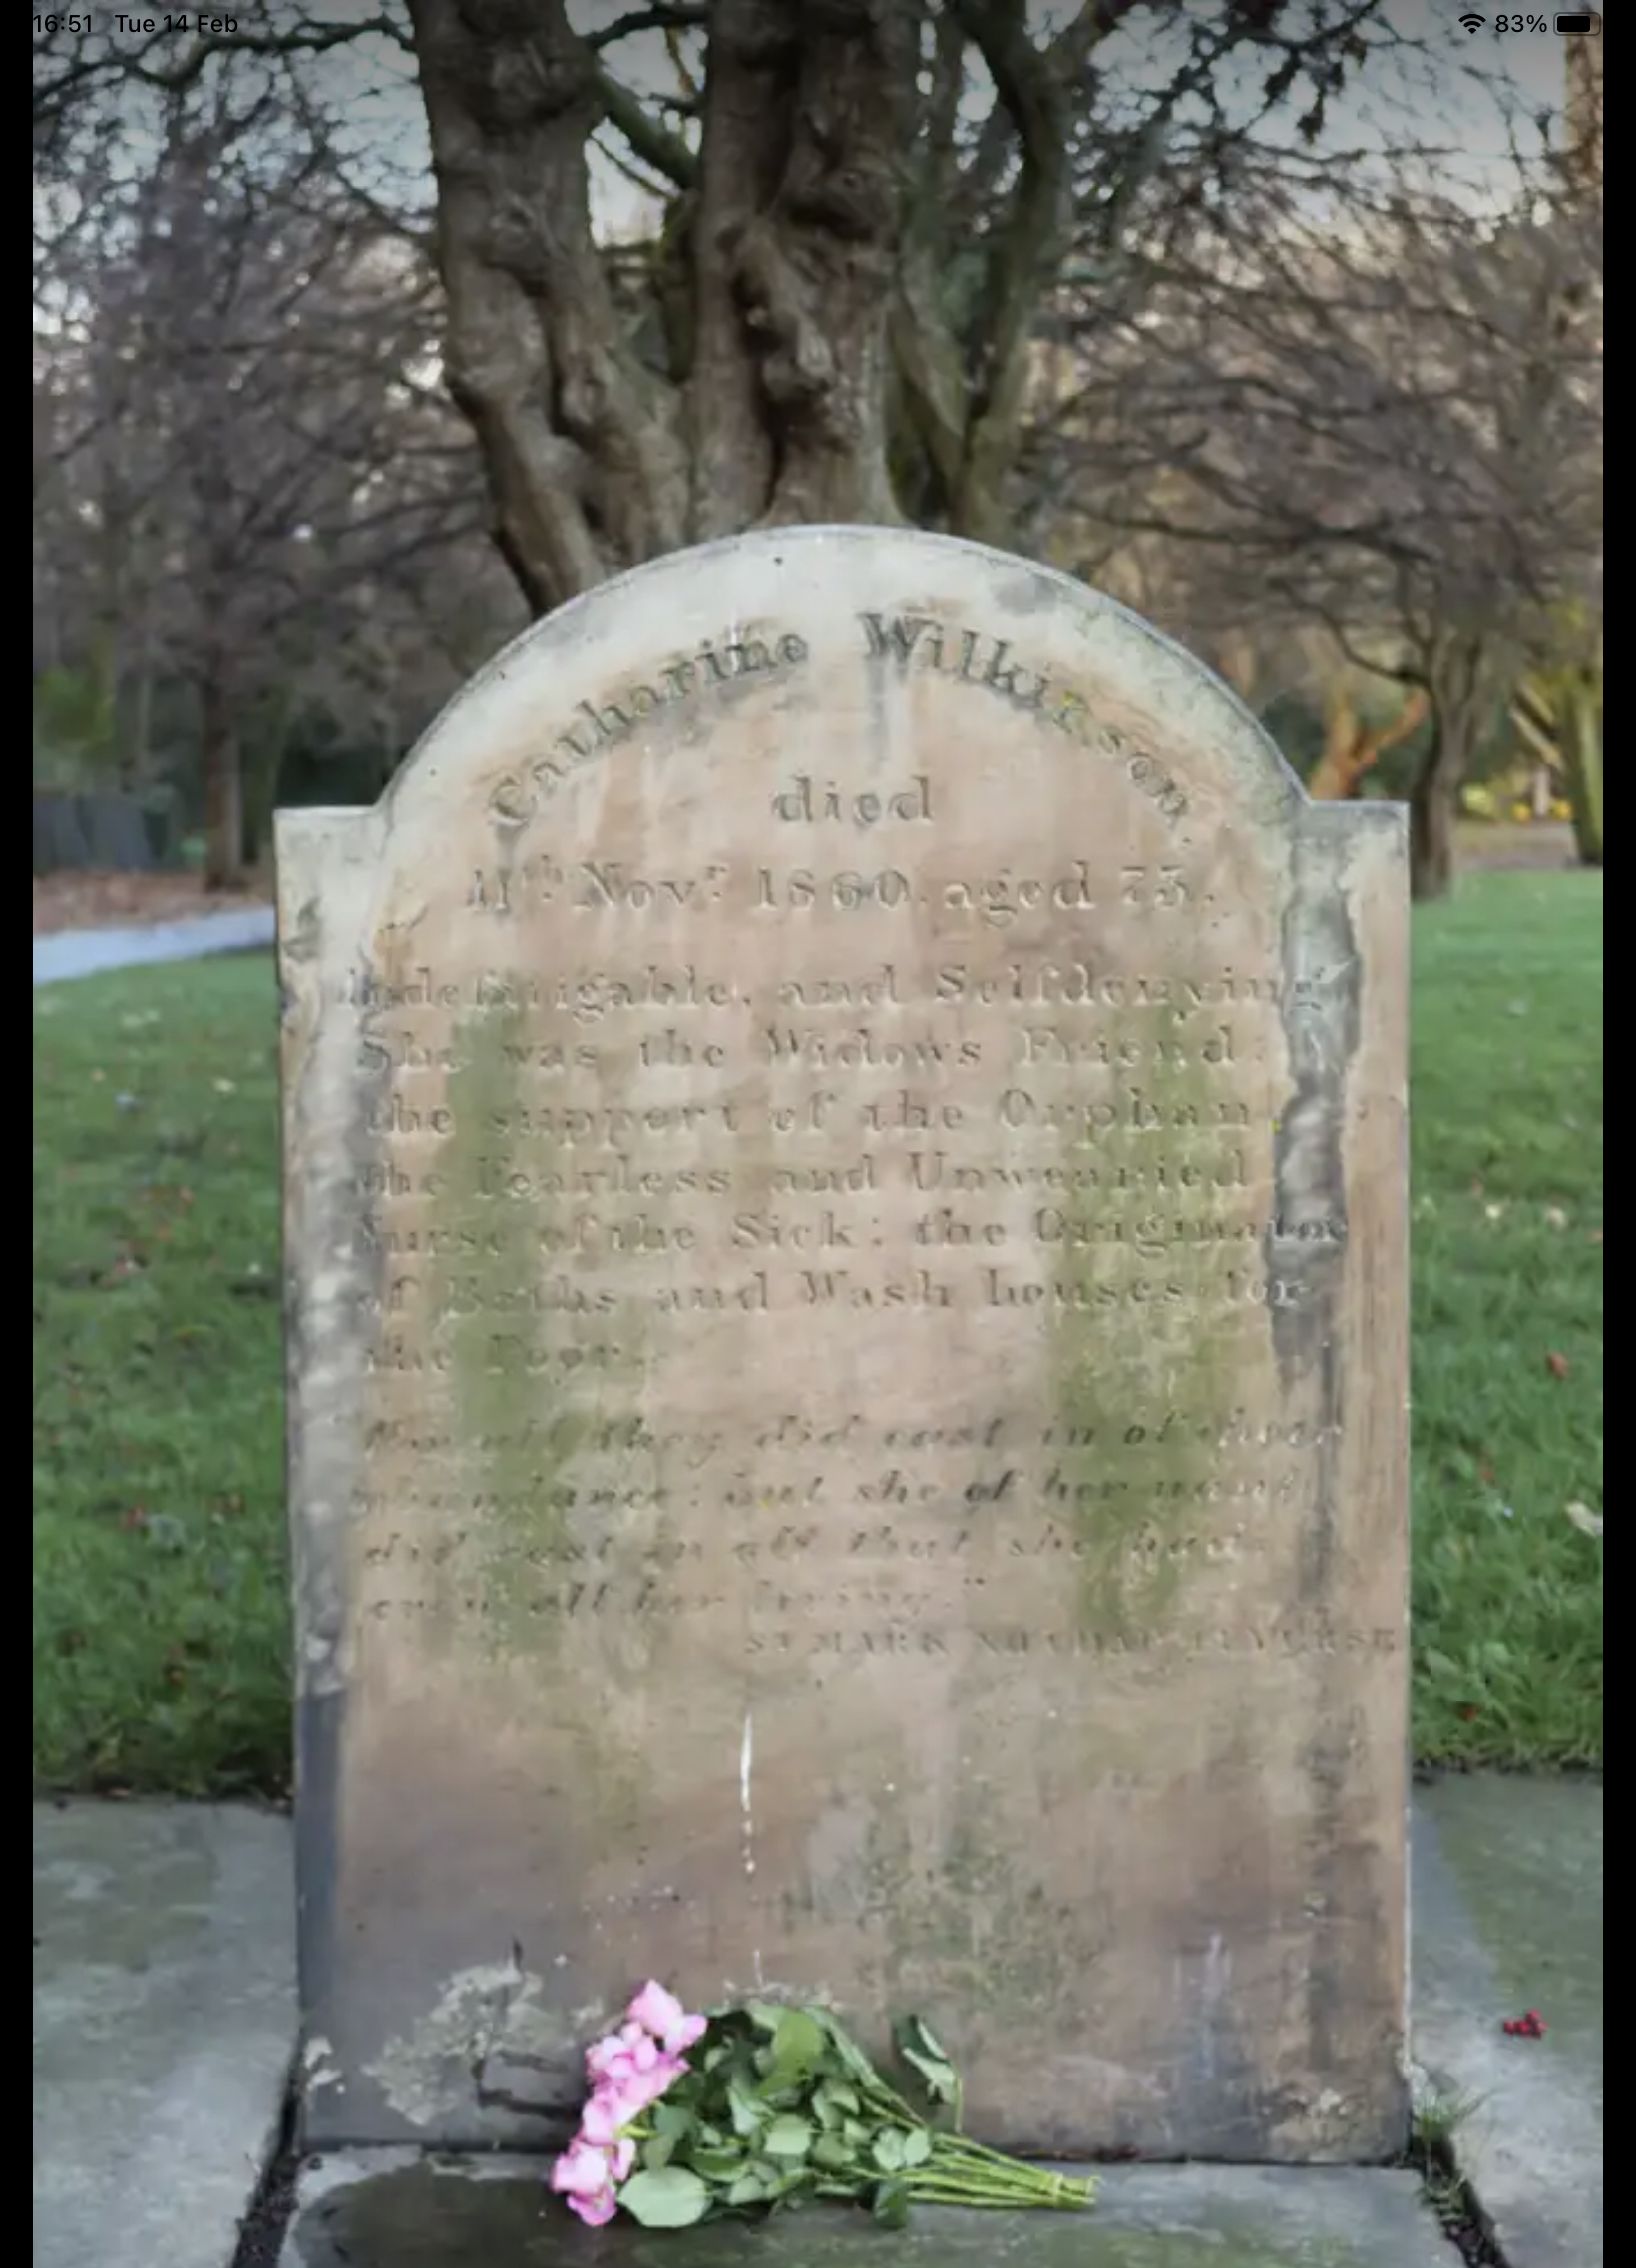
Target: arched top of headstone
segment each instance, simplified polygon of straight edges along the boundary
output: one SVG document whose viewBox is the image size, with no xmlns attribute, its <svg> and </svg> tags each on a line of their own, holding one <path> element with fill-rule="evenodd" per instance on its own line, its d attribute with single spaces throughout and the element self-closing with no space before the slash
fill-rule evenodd
<svg viewBox="0 0 1636 2268">
<path fill-rule="evenodd" d="M 1307 798 L 1278 749 L 1231 690 L 1198 660 L 1125 607 L 1055 569 L 962 540 L 908 529 L 807 525 L 752 533 L 659 559 L 602 585 L 525 630 L 439 715 L 385 795 L 394 830 L 446 823 L 451 796 L 479 798 L 502 838 L 544 821 L 561 793 L 628 757 L 707 740 L 722 713 L 769 695 L 773 711 L 876 708 L 892 689 L 939 705 L 950 748 L 999 747 L 1032 726 L 1043 744 L 1083 771 L 1072 792 L 1119 803 L 1131 787 L 1181 834 L 1200 822 L 1291 829 Z"/>
</svg>

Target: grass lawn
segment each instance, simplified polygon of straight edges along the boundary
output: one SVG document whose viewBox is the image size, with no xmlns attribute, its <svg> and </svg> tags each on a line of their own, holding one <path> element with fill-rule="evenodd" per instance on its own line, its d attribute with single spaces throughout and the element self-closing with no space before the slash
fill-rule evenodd
<svg viewBox="0 0 1636 2268">
<path fill-rule="evenodd" d="M 34 1784 L 207 1792 L 282 1790 L 287 1773 L 274 998 L 270 963 L 260 956 L 78 981 L 35 994 Z M 1601 884 L 1572 873 L 1473 875 L 1452 904 L 1417 915 L 1415 1114 L 1416 1672 L 1418 1752 L 1430 1759 L 1599 1763 L 1602 1749 L 1602 1546 L 1565 1509 L 1601 1510 Z"/>
<path fill-rule="evenodd" d="M 1474 873 L 1451 902 L 1416 913 L 1413 1104 L 1416 1745 L 1426 1759 L 1600 1762 L 1602 1754 L 1602 1542 L 1577 1528 L 1566 1507 L 1602 1514 L 1602 888 L 1599 876 L 1572 873 Z"/>
</svg>

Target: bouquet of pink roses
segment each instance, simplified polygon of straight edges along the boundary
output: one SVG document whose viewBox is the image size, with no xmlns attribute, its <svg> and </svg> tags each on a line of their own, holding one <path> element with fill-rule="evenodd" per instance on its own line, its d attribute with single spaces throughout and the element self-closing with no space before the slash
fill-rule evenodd
<svg viewBox="0 0 1636 2268">
<path fill-rule="evenodd" d="M 785 2209 L 814 2197 L 862 2202 L 886 2225 L 901 2226 L 913 2200 L 982 2207 L 1081 2209 L 1094 2202 L 1095 2181 L 1068 2177 L 1002 2155 L 934 2122 L 885 2079 L 825 2009 L 759 2002 L 692 2015 L 661 1985 L 649 1981 L 629 2004 L 624 2025 L 586 2052 L 591 2091 L 576 2138 L 554 2164 L 549 2184 L 586 2223 L 602 2226 L 621 2208 L 645 2227 L 683 2227 L 721 2215 Z M 898 2052 L 932 2105 L 950 2105 L 958 2128 L 961 2089 L 953 2065 L 926 2026 L 912 2017 L 895 2028 Z"/>
</svg>

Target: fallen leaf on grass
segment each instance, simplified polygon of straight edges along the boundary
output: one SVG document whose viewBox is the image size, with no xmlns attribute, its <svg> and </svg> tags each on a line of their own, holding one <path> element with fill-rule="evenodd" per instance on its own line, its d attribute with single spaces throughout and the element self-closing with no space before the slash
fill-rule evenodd
<svg viewBox="0 0 1636 2268">
<path fill-rule="evenodd" d="M 1544 1219 L 1548 1226 L 1556 1230 L 1565 1229 L 1568 1224 L 1568 1214 L 1560 1207 L 1552 1206 L 1545 1208 Z"/>
<path fill-rule="evenodd" d="M 1491 1222 L 1496 1222 L 1503 1218 L 1506 1210 L 1506 1201 L 1501 1201 L 1487 1203 L 1484 1209 L 1486 1218 Z"/>
<path fill-rule="evenodd" d="M 1568 1358 L 1558 1352 L 1548 1352 L 1545 1357 L 1545 1364 L 1551 1375 L 1559 1380 L 1564 1379 L 1569 1375 L 1570 1365 Z"/>
<path fill-rule="evenodd" d="M 1509 2037 L 1541 2039 L 1548 2029 L 1538 2011 L 1530 2010 L 1523 2017 L 1502 2019 L 1501 2030 Z"/>
<path fill-rule="evenodd" d="M 1595 1512 L 1581 1501 L 1571 1501 L 1565 1507 L 1565 1514 L 1573 1526 L 1585 1535 L 1599 1539 L 1603 1536 L 1603 1515 Z"/>
</svg>

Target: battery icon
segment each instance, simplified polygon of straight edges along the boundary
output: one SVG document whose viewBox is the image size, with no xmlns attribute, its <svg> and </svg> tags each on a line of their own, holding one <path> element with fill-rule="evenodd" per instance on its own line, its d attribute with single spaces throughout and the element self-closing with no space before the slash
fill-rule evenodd
<svg viewBox="0 0 1636 2268">
<path fill-rule="evenodd" d="M 1601 30 L 1601 19 L 1598 13 L 1590 12 L 1556 14 L 1553 26 L 1559 35 L 1582 36 L 1599 34 Z"/>
</svg>

